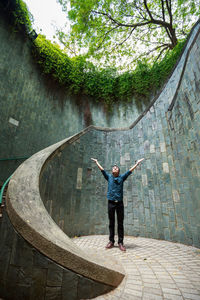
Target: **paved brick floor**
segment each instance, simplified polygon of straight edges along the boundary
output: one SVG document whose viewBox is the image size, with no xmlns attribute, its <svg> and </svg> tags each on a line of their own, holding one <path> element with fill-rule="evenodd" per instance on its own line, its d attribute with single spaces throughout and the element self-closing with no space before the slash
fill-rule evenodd
<svg viewBox="0 0 200 300">
<path fill-rule="evenodd" d="M 120 285 L 113 291 L 105 295 L 95 298 L 99 300 L 115 299 L 122 300 L 146 299 L 154 300 L 167 299 L 176 300 L 183 299 L 200 300 L 200 249 L 193 247 L 171 242 L 138 237 L 125 237 L 125 245 L 128 250 L 124 253 L 119 250 L 117 246 L 106 251 L 105 246 L 108 241 L 108 236 L 85 236 L 72 239 L 80 247 L 94 255 L 100 253 L 105 255 L 106 259 L 117 261 L 123 266 L 126 276 Z"/>
</svg>

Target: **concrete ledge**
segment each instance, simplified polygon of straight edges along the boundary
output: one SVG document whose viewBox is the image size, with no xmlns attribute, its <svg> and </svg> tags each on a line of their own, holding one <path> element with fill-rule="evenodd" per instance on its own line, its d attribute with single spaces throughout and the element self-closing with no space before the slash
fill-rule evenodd
<svg viewBox="0 0 200 300">
<path fill-rule="evenodd" d="M 137 123 L 148 112 L 146 111 L 142 116 L 134 125 L 127 128 L 114 129 L 91 126 L 78 134 L 73 136 L 47 148 L 39 152 L 23 163 L 17 170 L 10 181 L 7 198 L 8 211 L 11 221 L 19 233 L 30 243 L 41 252 L 59 264 L 75 272 L 93 280 L 106 284 L 113 287 L 117 286 L 125 275 L 120 270 L 113 268 L 114 264 L 105 264 L 105 260 L 98 257 L 89 255 L 77 247 L 64 233 L 55 223 L 49 215 L 46 210 L 41 199 L 39 190 L 40 174 L 46 163 L 64 147 L 68 144 L 72 143 L 82 135 L 91 130 L 98 130 L 107 132 L 112 131 L 124 131 L 132 129 Z M 179 62 L 180 66 L 171 78 L 165 87 L 166 95 L 161 93 L 160 97 L 156 100 L 155 107 L 157 110 L 162 97 L 166 98 L 165 107 L 165 113 L 169 109 L 169 105 L 175 101 L 179 86 L 182 79 L 181 75 L 187 63 L 188 54 L 186 58 L 186 52 L 191 50 L 190 46 L 194 37 L 199 34 L 199 23 L 193 32 L 183 56 Z M 167 92 L 168 86 L 171 82 L 175 81 L 176 85 Z"/>
<path fill-rule="evenodd" d="M 75 272 L 88 278 L 108 285 L 114 287 L 118 286 L 124 276 L 121 268 L 117 270 L 111 260 L 109 265 L 103 256 L 104 258 L 94 256 L 92 257 L 77 247 L 73 241 L 62 231 L 52 219 L 46 210 L 40 196 L 39 188 L 40 174 L 43 167 L 60 149 L 78 138 L 88 130 L 91 129 L 87 129 L 74 136 L 71 137 L 51 146 L 37 153 L 23 163 L 16 171 L 13 175 L 8 187 L 7 200 L 7 208 L 10 219 L 17 231 L 31 244 L 42 253 L 59 264 Z"/>
</svg>

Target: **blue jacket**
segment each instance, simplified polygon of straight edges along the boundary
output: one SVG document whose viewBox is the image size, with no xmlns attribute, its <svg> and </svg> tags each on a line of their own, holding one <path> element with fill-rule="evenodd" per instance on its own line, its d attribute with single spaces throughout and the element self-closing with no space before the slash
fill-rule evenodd
<svg viewBox="0 0 200 300">
<path fill-rule="evenodd" d="M 123 183 L 132 172 L 130 171 L 128 171 L 123 174 L 118 176 L 119 177 L 114 177 L 113 175 L 108 173 L 104 170 L 101 171 L 103 175 L 108 182 L 108 186 L 107 195 L 108 200 L 115 201 L 123 201 Z"/>
</svg>

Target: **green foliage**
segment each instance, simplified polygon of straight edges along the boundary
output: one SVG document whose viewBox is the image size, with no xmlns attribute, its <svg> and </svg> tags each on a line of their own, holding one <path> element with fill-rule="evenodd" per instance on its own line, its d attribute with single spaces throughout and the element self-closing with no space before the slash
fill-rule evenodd
<svg viewBox="0 0 200 300">
<path fill-rule="evenodd" d="M 131 100 L 133 96 L 139 100 L 147 99 L 152 92 L 157 90 L 170 73 L 179 56 L 184 44 L 184 41 L 179 43 L 172 51 L 167 53 L 163 60 L 150 65 L 146 60 L 138 61 L 137 68 L 133 71 L 128 71 L 118 75 L 117 69 L 113 68 L 99 69 L 90 62 L 88 62 L 84 56 L 78 56 L 70 59 L 56 44 L 52 44 L 50 41 L 46 40 L 45 36 L 39 35 L 35 42 L 34 52 L 38 63 L 42 66 L 44 73 L 52 75 L 61 85 L 65 86 L 74 94 L 83 94 L 89 96 L 96 101 L 102 101 L 111 106 L 114 102 L 121 101 L 127 102 Z"/>
<path fill-rule="evenodd" d="M 15 31 L 17 31 L 23 28 L 28 33 L 32 31 L 32 25 L 33 17 L 31 13 L 29 11 L 26 4 L 21 0 L 11 0 L 9 1 L 5 0 L 1 0 L 0 6 L 0 10 L 1 9 L 7 13 L 8 21 Z"/>
<path fill-rule="evenodd" d="M 65 85 L 69 86 L 69 77 L 71 66 L 72 68 L 72 63 L 70 59 L 61 51 L 58 45 L 54 44 L 53 44 L 42 35 L 38 35 L 37 39 L 34 42 L 35 47 L 34 50 L 35 56 L 36 54 L 38 64 L 42 66 L 43 70 L 44 73 L 49 74 L 50 74 L 59 81 L 61 85 L 67 84 Z"/>
<path fill-rule="evenodd" d="M 155 57 L 163 58 L 167 52 L 175 47 L 179 41 L 185 38 L 190 31 L 195 22 L 198 20 L 200 12 L 200 0 L 179 0 L 175 1 L 161 0 L 139 0 L 135 1 L 115 0 L 58 0 L 66 12 L 70 21 L 70 32 L 61 31 L 57 33 L 60 40 L 66 47 L 70 44 L 76 45 L 76 55 L 84 49 L 90 57 L 98 61 L 100 67 L 102 62 L 105 67 L 105 60 L 108 66 L 118 65 L 124 70 L 130 70 L 134 68 L 137 61 L 143 57 L 152 61 Z"/>
<path fill-rule="evenodd" d="M 36 61 L 41 67 L 44 73 L 53 77 L 60 85 L 65 87 L 73 94 L 80 94 L 89 96 L 92 100 L 104 102 L 110 107 L 111 107 L 113 103 L 119 101 L 128 102 L 134 97 L 140 102 L 150 97 L 148 96 L 158 89 L 169 75 L 181 52 L 185 41 L 179 42 L 174 49 L 166 54 L 163 60 L 157 61 L 151 65 L 146 59 L 138 60 L 135 70 L 126 72 L 119 74 L 116 68 L 98 68 L 92 63 L 87 60 L 87 56 L 77 56 L 70 58 L 57 44 L 53 44 L 42 35 L 38 35 L 37 39 L 33 42 L 33 51 Z M 25 4 L 24 4 L 22 0 L 17 0 L 14 12 L 17 26 L 22 24 L 31 28 L 31 24 L 30 15 Z"/>
<path fill-rule="evenodd" d="M 26 25 L 26 26 L 29 32 L 30 31 L 32 30 L 32 19 L 33 19 L 32 15 L 29 11 L 26 4 L 21 0 L 17 0 L 16 3 L 16 8 L 13 12 L 15 19 L 15 23 L 17 26 Z"/>
</svg>

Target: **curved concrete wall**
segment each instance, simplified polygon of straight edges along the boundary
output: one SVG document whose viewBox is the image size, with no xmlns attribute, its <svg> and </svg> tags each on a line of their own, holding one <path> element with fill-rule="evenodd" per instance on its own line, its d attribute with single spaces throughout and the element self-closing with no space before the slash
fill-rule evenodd
<svg viewBox="0 0 200 300">
<path fill-rule="evenodd" d="M 200 93 L 199 84 L 200 72 L 199 23 L 193 31 L 184 53 L 177 67 L 162 93 L 150 109 L 132 129 L 126 130 L 115 130 L 92 128 L 75 142 L 65 147 L 61 152 L 50 161 L 43 170 L 41 178 L 40 189 L 43 200 L 47 209 L 57 223 L 69 236 L 89 234 L 102 234 L 107 233 L 107 218 L 106 183 L 96 166 L 92 165 L 90 157 L 96 157 L 107 170 L 111 170 L 112 164 L 119 163 L 122 172 L 128 169 L 139 157 L 146 157 L 141 169 L 137 169 L 125 184 L 125 233 L 129 235 L 138 235 L 180 242 L 200 247 L 200 184 L 199 161 L 200 138 L 199 129 L 200 114 L 199 105 Z"/>
<path fill-rule="evenodd" d="M 104 167 L 109 171 L 113 163 L 120 162 L 121 172 L 125 171 L 141 156 L 146 158 L 141 168 L 136 170 L 126 182 L 124 199 L 125 209 L 125 233 L 131 235 L 138 235 L 180 242 L 200 247 L 200 184 L 199 161 L 200 137 L 199 128 L 200 112 L 199 108 L 200 90 L 199 82 L 200 74 L 200 52 L 199 23 L 193 31 L 184 53 L 177 67 L 162 93 L 152 107 L 142 115 L 140 119 L 132 126 L 123 130 L 116 130 L 91 127 L 71 138 L 60 142 L 36 154 L 19 167 L 9 185 L 7 199 L 7 208 L 13 225 L 24 238 L 22 245 L 23 251 L 31 252 L 33 248 L 52 260 L 54 267 L 64 268 L 61 273 L 72 271 L 72 276 L 89 280 L 89 288 L 98 286 L 99 293 L 117 285 L 123 277 L 122 273 L 104 265 L 104 263 L 78 249 L 64 233 L 64 230 L 69 236 L 96 233 L 105 233 L 107 229 L 106 202 L 106 183 L 96 167 L 90 160 L 91 155 L 97 157 Z M 16 250 L 22 249 L 9 241 L 8 235 L 12 230 L 8 220 L 0 223 L 0 232 L 2 242 L 0 256 L 3 274 L 0 278 L 2 285 L 1 295 L 8 295 L 8 283 L 12 277 L 12 284 L 19 285 L 16 294 L 19 300 L 20 290 L 23 294 L 28 288 L 20 281 L 19 274 L 25 274 L 24 260 L 13 268 Z M 30 276 L 29 291 L 33 290 L 33 277 L 37 278 L 37 271 L 32 271 L 35 267 L 32 263 L 32 253 L 26 262 Z M 47 209 L 61 229 L 55 224 L 43 206 L 40 195 Z M 39 288 L 45 289 L 48 285 L 45 280 L 45 285 Z M 47 273 L 51 277 L 52 272 L 47 268 Z M 25 239 L 30 243 L 27 249 Z M 59 294 L 63 288 L 58 285 Z M 43 267 L 43 257 L 39 263 Z M 94 296 L 95 288 L 93 288 L 91 296 Z M 18 239 L 17 234 L 13 240 Z M 79 293 L 81 298 L 84 294 Z M 58 299 L 62 298 L 60 293 Z"/>
<path fill-rule="evenodd" d="M 0 11 L 0 95 L 1 114 L 0 123 L 1 130 L 4 134 L 1 137 L 0 158 L 4 158 L 29 156 L 44 148 L 78 132 L 89 125 L 87 121 L 88 115 L 93 125 L 100 126 L 119 127 L 126 126 L 134 121 L 140 113 L 137 108 L 134 101 L 126 108 L 125 104 L 116 105 L 115 109 L 112 113 L 108 113 L 103 105 L 82 96 L 74 97 L 68 94 L 65 88 L 58 87 L 58 85 L 49 78 L 45 76 L 36 64 L 31 53 L 31 42 L 23 37 L 21 33 L 15 33 L 6 20 L 6 16 Z M 15 161 L 0 161 L 0 180 L 2 181 L 8 178 L 22 161 L 13 160 Z M 13 119 L 17 121 L 13 123 Z"/>
<path fill-rule="evenodd" d="M 88 299 L 93 298 L 109 291 L 114 287 L 104 284 L 83 276 L 57 263 L 39 251 L 25 240 L 21 235 L 17 233 L 9 219 L 5 210 L 4 211 L 3 216 L 0 220 L 0 238 L 1 242 L 0 253 L 0 297 L 6 300 L 33 299 L 58 299 L 67 300 Z"/>
<path fill-rule="evenodd" d="M 46 299 L 79 299 L 92 298 L 106 292 L 110 291 L 120 283 L 124 276 L 122 271 L 123 267 L 115 267 L 116 262 L 109 258 L 98 256 L 98 257 L 91 253 L 86 253 L 77 247 L 73 242 L 54 222 L 45 209 L 40 197 L 39 188 L 39 181 L 41 169 L 50 155 L 50 158 L 61 151 L 63 142 L 68 143 L 72 143 L 74 139 L 78 138 L 80 134 L 75 136 L 47 148 L 34 155 L 20 166 L 13 175 L 10 181 L 6 199 L 7 209 L 12 225 L 9 221 L 6 214 L 3 217 L 3 222 L 0 223 L 0 237 L 1 241 L 0 260 L 2 271 L 0 277 L 0 295 L 8 299 L 30 299 L 34 298 L 37 292 Z M 36 253 L 39 257 L 37 265 L 34 264 L 33 259 Z M 49 289 L 51 279 L 52 285 L 58 289 Z M 15 285 L 15 293 L 8 290 Z M 10 237 L 14 239 L 14 242 L 9 241 Z M 22 298 L 23 288 L 25 294 Z M 10 282 L 10 276 L 12 276 L 12 282 Z M 42 276 L 42 282 L 38 283 Z M 67 291 L 66 283 L 69 286 Z M 23 276 L 18 275 L 22 272 Z M 16 260 L 19 255 L 19 261 Z M 43 270 L 42 275 L 39 273 Z"/>
</svg>

